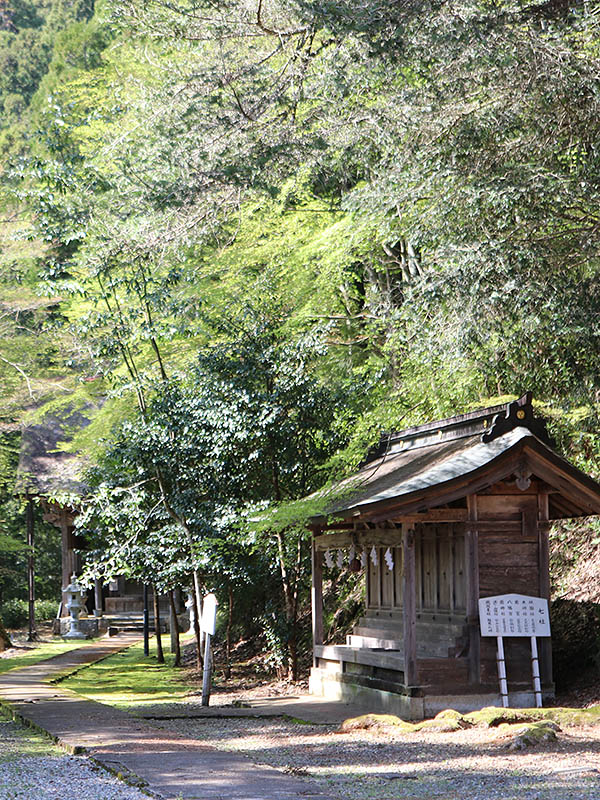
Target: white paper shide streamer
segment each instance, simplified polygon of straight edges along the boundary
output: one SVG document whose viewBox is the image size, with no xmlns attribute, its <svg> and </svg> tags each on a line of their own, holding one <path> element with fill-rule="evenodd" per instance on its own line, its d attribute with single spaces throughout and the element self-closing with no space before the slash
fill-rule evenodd
<svg viewBox="0 0 600 800">
<path fill-rule="evenodd" d="M 343 568 L 344 558 L 344 553 L 342 549 L 339 549 L 337 553 L 337 558 L 336 562 L 339 569 Z"/>
<path fill-rule="evenodd" d="M 365 568 L 367 565 L 367 554 L 366 550 L 362 549 L 360 556 L 360 562 L 362 567 Z"/>
<path fill-rule="evenodd" d="M 333 568 L 334 564 L 332 554 L 331 554 L 330 550 L 326 550 L 325 555 L 324 553 L 324 558 L 326 565 L 329 569 Z"/>
<path fill-rule="evenodd" d="M 390 572 L 392 572 L 394 568 L 394 562 L 392 554 L 390 548 L 388 547 L 384 553 L 384 557 L 387 567 Z"/>
<path fill-rule="evenodd" d="M 370 554 L 371 560 L 374 566 L 378 566 L 378 557 L 376 548 L 373 546 L 370 552 Z"/>
</svg>

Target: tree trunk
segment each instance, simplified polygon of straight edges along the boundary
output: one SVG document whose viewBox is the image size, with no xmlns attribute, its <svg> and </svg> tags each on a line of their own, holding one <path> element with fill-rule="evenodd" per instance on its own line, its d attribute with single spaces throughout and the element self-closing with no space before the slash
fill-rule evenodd
<svg viewBox="0 0 600 800">
<path fill-rule="evenodd" d="M 231 582 L 228 582 L 228 621 L 226 633 L 226 661 L 225 678 L 231 678 L 231 633 L 232 627 L 233 605 L 233 594 L 231 584 Z"/>
<path fill-rule="evenodd" d="M 202 657 L 202 643 L 200 627 L 200 612 L 197 591 L 192 591 L 194 615 L 194 631 L 196 643 L 197 657 L 197 668 L 202 669 L 203 662 Z"/>
<path fill-rule="evenodd" d="M 7 632 L 1 619 L 0 620 L 0 652 L 2 652 L 6 649 L 12 646 L 10 638 Z"/>
<path fill-rule="evenodd" d="M 165 661 L 164 657 L 160 627 L 160 620 L 159 597 L 155 584 L 152 584 L 153 592 L 155 625 L 156 645 L 157 659 L 158 663 L 163 664 Z"/>
<path fill-rule="evenodd" d="M 297 573 L 295 577 L 296 586 L 293 590 L 290 575 L 285 563 L 285 552 L 284 537 L 280 531 L 276 535 L 278 546 L 279 560 L 285 609 L 287 627 L 288 631 L 287 646 L 287 677 L 294 681 L 297 680 L 298 673 L 297 656 L 297 587 L 299 578 Z"/>
<path fill-rule="evenodd" d="M 26 520 L 28 552 L 28 637 L 27 641 L 33 642 L 38 640 L 35 622 L 35 571 L 34 548 L 34 506 L 32 498 L 28 497 L 26 511 Z"/>
<path fill-rule="evenodd" d="M 169 590 L 168 595 L 171 612 L 171 641 L 174 646 L 174 651 L 175 655 L 174 666 L 180 667 L 181 663 L 181 654 L 179 634 L 179 628 L 177 616 L 177 612 L 173 590 Z"/>
</svg>

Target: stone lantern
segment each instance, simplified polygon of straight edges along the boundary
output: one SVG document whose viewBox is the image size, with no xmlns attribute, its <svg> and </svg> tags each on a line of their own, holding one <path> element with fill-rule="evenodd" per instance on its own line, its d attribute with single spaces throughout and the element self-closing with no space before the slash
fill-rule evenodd
<svg viewBox="0 0 600 800">
<path fill-rule="evenodd" d="M 190 625 L 189 626 L 188 633 L 194 632 L 195 626 L 195 606 L 193 596 L 192 591 L 188 591 L 188 598 L 185 603 L 185 607 L 188 612 L 189 616 Z"/>
<path fill-rule="evenodd" d="M 79 617 L 83 608 L 83 590 L 78 581 L 74 572 L 71 577 L 71 582 L 63 591 L 67 593 L 67 600 L 66 607 L 70 615 L 69 622 L 69 630 L 63 638 L 68 639 L 83 639 L 87 638 L 85 633 L 80 630 Z"/>
</svg>

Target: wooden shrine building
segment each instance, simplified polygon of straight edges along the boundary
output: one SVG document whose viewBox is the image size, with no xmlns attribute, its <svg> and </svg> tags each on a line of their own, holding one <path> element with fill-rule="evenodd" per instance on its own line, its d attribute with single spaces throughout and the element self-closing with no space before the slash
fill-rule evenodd
<svg viewBox="0 0 600 800">
<path fill-rule="evenodd" d="M 85 545 L 75 533 L 74 520 L 78 510 L 71 504 L 61 504 L 52 498 L 56 495 L 61 494 L 77 497 L 82 496 L 87 490 L 80 477 L 84 465 L 78 456 L 64 449 L 64 444 L 72 439 L 74 432 L 87 426 L 91 421 L 84 413 L 70 409 L 62 414 L 45 414 L 43 421 L 25 427 L 22 433 L 16 484 L 16 494 L 27 498 L 29 506 L 27 517 L 28 526 L 33 527 L 33 512 L 31 506 L 35 497 L 42 506 L 44 519 L 58 528 L 61 533 L 61 572 L 63 589 L 69 584 L 72 573 L 78 574 L 81 568 L 80 557 L 77 551 Z M 61 615 L 66 616 L 66 594 L 62 592 Z M 33 538 L 33 530 L 29 533 Z"/>
<path fill-rule="evenodd" d="M 84 539 L 76 534 L 75 519 L 78 513 L 78 498 L 85 496 L 88 487 L 82 482 L 81 475 L 86 465 L 82 457 L 65 448 L 76 433 L 89 425 L 95 409 L 91 404 L 81 411 L 69 408 L 60 413 L 46 414 L 40 422 L 25 427 L 22 434 L 15 493 L 29 500 L 29 506 L 35 498 L 42 506 L 44 519 L 58 528 L 61 533 L 61 567 L 63 592 L 61 597 L 60 616 L 67 616 L 65 588 L 70 582 L 71 575 L 81 573 L 81 551 L 88 548 Z M 137 582 L 118 576 L 113 582 L 104 586 L 98 581 L 94 592 L 88 593 L 89 610 L 94 610 L 101 614 L 104 610 L 108 615 L 134 612 L 141 614 L 143 607 L 143 587 Z M 67 495 L 73 499 L 68 503 L 60 503 L 53 499 L 56 495 Z M 33 514 L 31 510 L 27 514 L 27 526 L 33 526 Z"/>
<path fill-rule="evenodd" d="M 495 639 L 480 637 L 478 609 L 479 598 L 514 593 L 550 599 L 548 527 L 553 520 L 600 514 L 600 485 L 556 453 L 543 421 L 535 417 L 529 393 L 515 402 L 415 427 L 387 437 L 355 476 L 339 485 L 327 517 L 313 517 L 313 625 L 314 655 L 310 683 L 311 693 L 335 698 L 359 700 L 374 710 L 387 710 L 413 720 L 434 714 L 447 707 L 465 710 L 500 704 Z M 351 568 L 365 570 L 365 614 L 343 644 L 323 644 L 322 582 L 324 566 L 339 549 L 353 558 Z M 510 702 L 514 707 L 534 705 L 528 639 L 506 638 L 505 648 Z M 543 694 L 553 695 L 551 640 L 540 639 L 540 663 Z"/>
</svg>

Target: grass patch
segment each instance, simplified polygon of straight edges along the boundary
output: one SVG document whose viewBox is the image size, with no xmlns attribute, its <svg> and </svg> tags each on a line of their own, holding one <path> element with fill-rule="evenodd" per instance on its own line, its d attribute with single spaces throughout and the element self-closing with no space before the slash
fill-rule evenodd
<svg viewBox="0 0 600 800">
<path fill-rule="evenodd" d="M 52 743 L 48 738 L 13 720 L 0 716 L 0 764 L 27 757 L 64 756 L 64 752 L 59 746 Z"/>
<path fill-rule="evenodd" d="M 61 685 L 88 698 L 126 710 L 134 711 L 141 706 L 178 702 L 183 701 L 189 692 L 199 687 L 185 682 L 181 672 L 173 668 L 173 656 L 165 654 L 167 664 L 159 665 L 154 654 L 144 657 L 142 641 L 110 657 L 82 669 L 72 676 L 61 682 Z"/>
<path fill-rule="evenodd" d="M 80 647 L 85 644 L 89 644 L 91 640 L 84 640 L 69 642 L 59 640 L 41 643 L 37 646 L 29 648 L 24 648 L 21 653 L 0 659 L 0 674 L 1 674 L 13 669 L 17 669 L 38 663 L 45 660 Z"/>
</svg>

